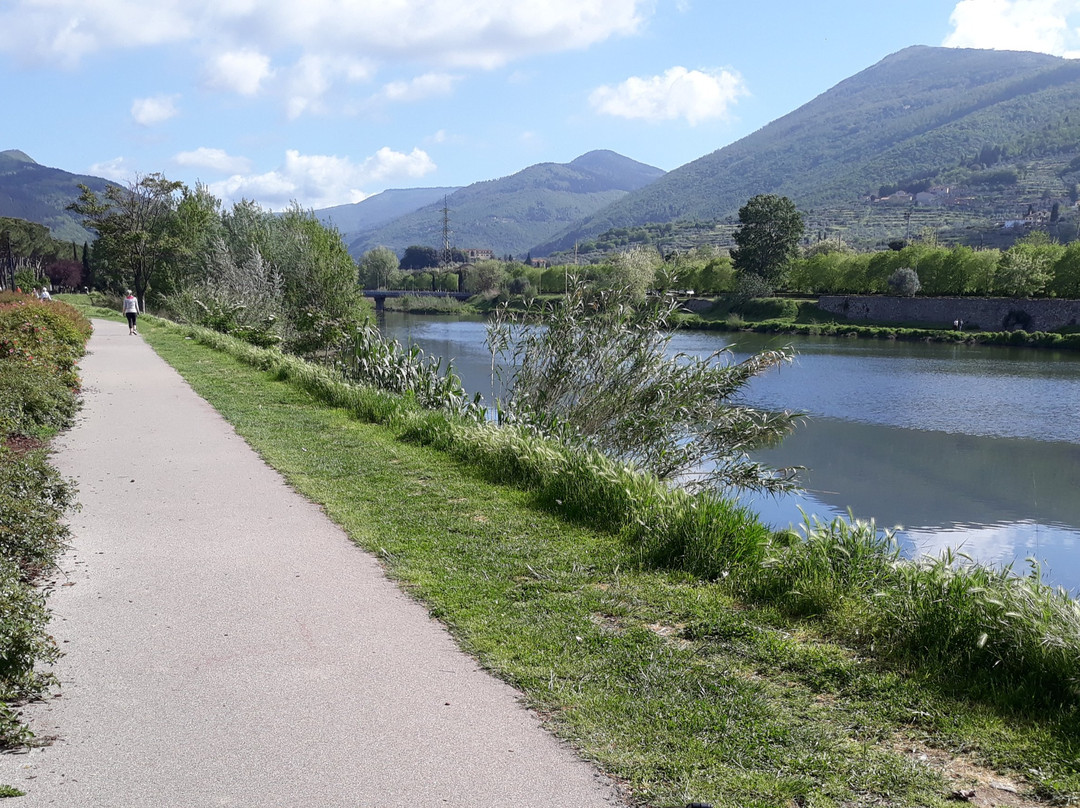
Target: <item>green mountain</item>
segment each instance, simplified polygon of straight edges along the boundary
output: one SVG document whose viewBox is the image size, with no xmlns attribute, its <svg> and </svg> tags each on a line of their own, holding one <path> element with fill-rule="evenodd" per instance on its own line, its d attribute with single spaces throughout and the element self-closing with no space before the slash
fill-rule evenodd
<svg viewBox="0 0 1080 808">
<path fill-rule="evenodd" d="M 1032 53 L 917 47 L 900 51 L 839 84 L 808 103 L 741 140 L 683 166 L 531 248 L 534 256 L 570 249 L 601 234 L 654 223 L 676 223 L 675 233 L 685 232 L 691 222 L 699 232 L 703 221 L 718 223 L 708 237 L 721 242 L 740 206 L 757 193 L 788 195 L 805 211 L 812 234 L 841 235 L 850 242 L 867 244 L 930 225 L 955 238 L 978 231 L 982 240 L 1008 220 L 1017 220 L 1058 201 L 1060 211 L 1074 203 L 1080 156 L 1080 61 Z"/>
<path fill-rule="evenodd" d="M 448 219 L 452 246 L 463 249 L 492 249 L 497 256 L 508 254 L 523 256 L 532 245 L 549 238 L 559 231 L 662 176 L 663 170 L 639 163 L 610 151 L 592 151 L 567 164 L 546 163 L 535 165 L 504 178 L 475 183 L 380 226 L 345 234 L 351 253 L 357 257 L 375 246 L 386 246 L 401 252 L 409 245 L 443 246 L 444 208 Z"/>
<path fill-rule="evenodd" d="M 334 227 L 342 233 L 355 233 L 375 228 L 417 210 L 422 207 L 442 200 L 460 188 L 456 187 L 437 188 L 390 189 L 371 196 L 357 203 L 336 206 L 315 211 L 316 216 L 323 224 Z"/>
<path fill-rule="evenodd" d="M 48 227 L 53 239 L 82 243 L 93 240 L 94 236 L 82 227 L 81 218 L 66 210 L 67 205 L 77 200 L 80 194 L 78 185 L 83 184 L 100 194 L 112 183 L 102 178 L 74 174 L 58 169 L 40 165 L 22 151 L 8 150 L 0 152 L 0 216 L 34 222 Z"/>
</svg>

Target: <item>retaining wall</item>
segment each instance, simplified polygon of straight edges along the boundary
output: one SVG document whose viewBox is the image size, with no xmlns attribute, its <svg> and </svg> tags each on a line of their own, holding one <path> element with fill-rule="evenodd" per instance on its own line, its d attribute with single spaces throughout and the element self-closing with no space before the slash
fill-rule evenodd
<svg viewBox="0 0 1080 808">
<path fill-rule="evenodd" d="M 917 322 L 951 327 L 956 320 L 963 320 L 966 327 L 991 331 L 1014 330 L 1037 331 L 1049 331 L 1067 326 L 1080 324 L 1080 300 L 985 298 L 915 298 L 883 296 L 822 296 L 817 305 L 825 311 L 854 320 L 869 320 L 883 322 Z"/>
</svg>

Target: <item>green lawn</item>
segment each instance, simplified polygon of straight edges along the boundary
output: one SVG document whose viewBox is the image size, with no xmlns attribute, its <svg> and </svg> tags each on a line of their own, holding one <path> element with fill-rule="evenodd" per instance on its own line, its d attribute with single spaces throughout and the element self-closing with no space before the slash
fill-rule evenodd
<svg viewBox="0 0 1080 808">
<path fill-rule="evenodd" d="M 389 574 L 426 605 L 489 670 L 519 688 L 552 729 L 617 779 L 635 800 L 654 806 L 680 806 L 695 801 L 727 806 L 946 805 L 952 791 L 984 779 L 1010 776 L 1023 794 L 1061 802 L 1080 795 L 1076 715 L 1030 720 L 943 695 L 935 687 L 822 640 L 813 622 L 784 619 L 772 610 L 735 603 L 720 587 L 692 576 L 643 566 L 640 554 L 617 535 L 575 526 L 538 507 L 528 492 L 494 483 L 438 451 L 402 442 L 387 428 L 365 424 L 314 401 L 307 393 L 184 337 L 182 330 L 147 319 L 139 325 L 146 338 L 296 489 L 321 504 L 358 544 L 381 558 Z M 961 768 L 960 781 L 942 775 L 939 760 Z"/>
</svg>

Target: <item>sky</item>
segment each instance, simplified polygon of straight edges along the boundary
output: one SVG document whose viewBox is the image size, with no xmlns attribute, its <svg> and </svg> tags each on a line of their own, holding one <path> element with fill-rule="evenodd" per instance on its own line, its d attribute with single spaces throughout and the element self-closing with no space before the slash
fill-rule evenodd
<svg viewBox="0 0 1080 808">
<path fill-rule="evenodd" d="M 1080 56 L 1080 0 L 844 0 L 731 2 L 727 0 L 76 0 L 0 0 L 0 75 L 5 86 L 0 149 L 19 149 L 41 164 L 129 183 L 154 172 L 189 185 L 203 184 L 228 205 L 245 198 L 276 211 L 295 203 L 309 210 L 356 202 L 389 188 L 458 186 L 505 176 L 540 162 L 566 163 L 591 150 L 607 149 L 668 171 L 744 137 L 901 48 L 916 45 L 1028 50 L 1068 57 Z"/>
</svg>

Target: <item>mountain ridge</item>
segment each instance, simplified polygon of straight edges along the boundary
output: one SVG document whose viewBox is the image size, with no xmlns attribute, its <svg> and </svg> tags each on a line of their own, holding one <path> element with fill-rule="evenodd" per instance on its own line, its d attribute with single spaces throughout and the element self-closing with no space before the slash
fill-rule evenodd
<svg viewBox="0 0 1080 808">
<path fill-rule="evenodd" d="M 608 150 L 593 150 L 566 164 L 550 162 L 535 164 L 505 177 L 477 182 L 459 189 L 442 200 L 433 202 L 382 226 L 345 235 L 350 251 L 356 257 L 376 246 L 387 246 L 400 252 L 410 245 L 442 246 L 444 206 L 449 215 L 453 247 L 492 249 L 496 255 L 524 255 L 540 234 L 544 238 L 608 203 L 662 176 L 664 172 Z"/>
<path fill-rule="evenodd" d="M 1080 130 L 1063 111 L 1080 109 L 1080 62 L 1035 53 L 912 46 L 890 55 L 746 137 L 677 168 L 649 186 L 632 193 L 532 249 L 537 256 L 568 248 L 607 230 L 663 222 L 732 218 L 744 202 L 757 193 L 777 193 L 791 197 L 801 208 L 855 205 L 887 183 L 904 182 L 916 175 L 935 176 L 968 163 L 983 145 L 998 143 L 1018 151 L 1037 151 L 1032 130 L 1050 129 L 1043 142 L 1080 142 Z"/>
<path fill-rule="evenodd" d="M 52 238 L 62 241 L 89 242 L 95 237 L 81 225 L 81 218 L 66 210 L 67 204 L 76 200 L 80 194 L 79 184 L 83 184 L 100 194 L 113 183 L 102 178 L 75 174 L 59 169 L 40 165 L 24 152 L 17 149 L 0 150 L 0 217 L 19 219 L 47 226 Z"/>
</svg>

